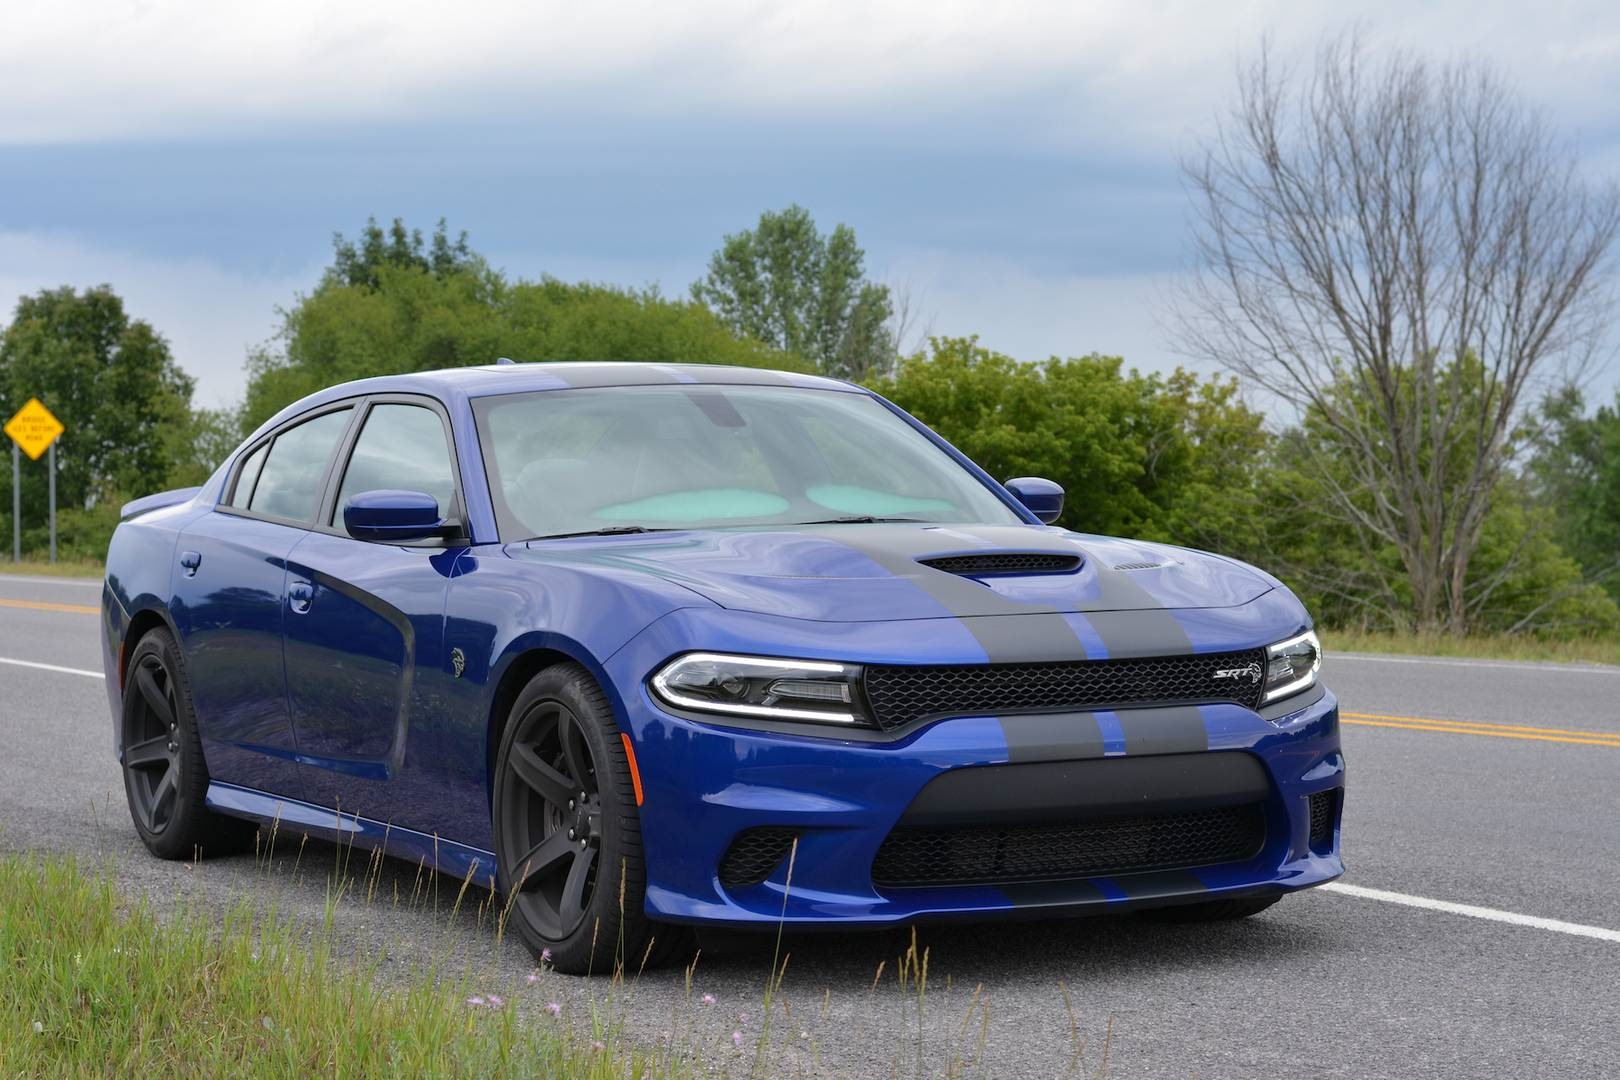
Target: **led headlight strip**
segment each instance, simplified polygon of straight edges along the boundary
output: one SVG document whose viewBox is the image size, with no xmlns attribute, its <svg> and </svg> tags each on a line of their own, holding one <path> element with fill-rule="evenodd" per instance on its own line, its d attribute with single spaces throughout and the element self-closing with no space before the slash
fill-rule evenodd
<svg viewBox="0 0 1620 1080">
<path fill-rule="evenodd" d="M 699 652 L 680 655 L 655 672 L 650 681 L 655 695 L 667 705 L 695 712 L 842 725 L 872 726 L 860 703 L 859 686 L 861 667 L 851 664 Z"/>
<path fill-rule="evenodd" d="M 1314 685 L 1321 666 L 1322 650 L 1315 631 L 1306 632 L 1268 646 L 1268 659 L 1263 702 L 1268 703 L 1294 695 Z"/>
</svg>

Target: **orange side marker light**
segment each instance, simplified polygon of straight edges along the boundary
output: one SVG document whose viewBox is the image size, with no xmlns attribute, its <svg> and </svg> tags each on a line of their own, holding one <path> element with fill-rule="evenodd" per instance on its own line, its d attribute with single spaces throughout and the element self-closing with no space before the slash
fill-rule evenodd
<svg viewBox="0 0 1620 1080">
<path fill-rule="evenodd" d="M 628 733 L 621 731 L 620 733 L 629 766 L 636 804 L 639 808 L 643 803 L 643 789 L 636 756 Z"/>
</svg>

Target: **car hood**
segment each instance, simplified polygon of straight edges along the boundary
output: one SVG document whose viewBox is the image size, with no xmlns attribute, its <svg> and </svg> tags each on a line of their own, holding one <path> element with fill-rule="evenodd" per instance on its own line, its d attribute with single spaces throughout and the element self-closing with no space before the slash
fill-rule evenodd
<svg viewBox="0 0 1620 1080">
<path fill-rule="evenodd" d="M 1055 612 L 1083 612 L 1236 607 L 1267 593 L 1274 585 L 1252 569 L 1213 555 L 1165 545 L 1073 533 L 1047 527 L 896 524 L 847 524 L 773 529 L 690 531 L 533 542 L 511 554 L 575 567 L 647 574 L 685 587 L 726 609 L 837 623 Z M 981 573 L 978 567 L 938 568 L 922 560 L 999 554 L 1040 555 L 1070 559 L 1068 566 L 1056 572 Z"/>
</svg>

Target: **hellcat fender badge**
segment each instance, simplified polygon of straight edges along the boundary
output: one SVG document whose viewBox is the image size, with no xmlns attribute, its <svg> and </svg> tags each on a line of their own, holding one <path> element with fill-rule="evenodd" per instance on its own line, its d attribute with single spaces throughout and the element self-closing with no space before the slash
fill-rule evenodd
<svg viewBox="0 0 1620 1080">
<path fill-rule="evenodd" d="M 466 665 L 466 658 L 462 649 L 458 647 L 452 649 L 451 654 L 451 664 L 453 671 L 454 677 L 459 678 L 462 676 Z"/>
</svg>

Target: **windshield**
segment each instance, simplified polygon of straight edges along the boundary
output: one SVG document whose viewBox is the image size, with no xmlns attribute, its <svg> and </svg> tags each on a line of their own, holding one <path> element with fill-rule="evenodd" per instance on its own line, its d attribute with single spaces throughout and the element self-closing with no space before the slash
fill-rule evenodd
<svg viewBox="0 0 1620 1080">
<path fill-rule="evenodd" d="M 556 390 L 482 398 L 474 404 L 502 536 L 509 540 L 609 530 L 684 529 L 821 522 L 845 518 L 897 519 L 949 523 L 1019 524 L 1020 519 L 992 492 L 933 443 L 877 401 L 863 394 L 782 387 L 688 385 Z"/>
</svg>

